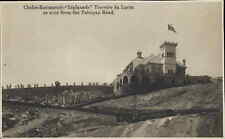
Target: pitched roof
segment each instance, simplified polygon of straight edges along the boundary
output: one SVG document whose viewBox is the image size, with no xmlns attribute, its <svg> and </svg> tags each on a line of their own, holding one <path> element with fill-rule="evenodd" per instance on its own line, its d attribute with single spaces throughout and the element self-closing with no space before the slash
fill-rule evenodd
<svg viewBox="0 0 225 139">
<path fill-rule="evenodd" d="M 143 64 L 152 63 L 162 64 L 161 63 L 162 58 L 159 53 L 159 55 L 154 55 L 152 54 L 144 59 Z"/>
</svg>

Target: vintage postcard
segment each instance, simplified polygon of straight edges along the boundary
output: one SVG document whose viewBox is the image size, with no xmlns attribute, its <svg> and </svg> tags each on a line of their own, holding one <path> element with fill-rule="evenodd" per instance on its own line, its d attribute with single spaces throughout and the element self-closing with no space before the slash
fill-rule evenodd
<svg viewBox="0 0 225 139">
<path fill-rule="evenodd" d="M 1 115 L 1 137 L 8 137 L 130 137 L 223 137 L 223 101 L 223 81 L 224 77 L 223 66 L 224 51 L 223 36 L 223 5 L 222 1 L 196 1 L 174 2 L 132 2 L 94 1 L 64 2 L 8 2 L 0 3 L 1 43 L 1 96 L 2 100 Z"/>
</svg>

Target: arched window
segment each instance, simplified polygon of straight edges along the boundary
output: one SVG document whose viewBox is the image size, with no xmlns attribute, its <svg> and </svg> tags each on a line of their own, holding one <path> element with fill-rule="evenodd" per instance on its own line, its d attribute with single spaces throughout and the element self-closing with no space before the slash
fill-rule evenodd
<svg viewBox="0 0 225 139">
<path fill-rule="evenodd" d="M 123 80 L 123 84 L 128 84 L 128 77 L 126 76 L 124 76 Z"/>
</svg>

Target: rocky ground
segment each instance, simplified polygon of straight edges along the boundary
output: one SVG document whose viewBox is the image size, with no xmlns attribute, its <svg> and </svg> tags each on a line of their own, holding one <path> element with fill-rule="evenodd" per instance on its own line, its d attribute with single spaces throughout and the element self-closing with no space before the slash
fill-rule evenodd
<svg viewBox="0 0 225 139">
<path fill-rule="evenodd" d="M 28 121 L 25 125 L 23 124 L 16 124 L 10 128 L 4 131 L 3 132 L 3 136 L 8 137 L 49 137 L 68 136 L 68 134 L 72 132 L 77 131 L 81 132 L 83 128 L 83 132 L 88 131 L 92 128 L 100 126 L 101 127 L 105 125 L 113 125 L 117 124 L 114 117 L 109 116 L 90 113 L 81 112 L 72 110 L 60 110 L 45 108 L 41 108 L 43 109 L 39 109 L 39 115 L 36 119 Z M 7 113 L 9 111 L 15 115 L 14 117 L 21 115 L 19 113 L 11 112 L 13 111 L 15 107 L 25 113 L 30 109 L 33 107 L 27 107 L 25 111 L 23 111 L 24 107 L 18 106 L 10 106 L 10 109 L 8 106 L 7 108 L 3 107 L 3 113 Z M 18 118 L 18 122 L 22 122 L 22 119 Z M 6 124 L 7 121 L 3 121 L 3 125 Z"/>
<path fill-rule="evenodd" d="M 13 119 L 17 119 L 15 123 L 8 127 L 3 131 L 3 136 L 14 137 L 55 137 L 59 136 L 82 137 L 176 137 L 187 137 L 211 136 L 215 137 L 222 136 L 223 127 L 222 126 L 223 121 L 222 120 L 222 84 L 211 83 L 209 84 L 202 84 L 165 89 L 140 95 L 126 97 L 94 104 L 85 107 L 87 108 L 98 107 L 108 108 L 107 107 L 119 108 L 152 110 L 175 109 L 203 108 L 212 108 L 219 109 L 219 112 L 189 114 L 187 115 L 180 115 L 170 116 L 131 123 L 125 122 L 117 122 L 114 116 L 108 116 L 99 114 L 89 113 L 71 110 L 60 110 L 45 108 L 38 109 L 31 115 L 32 106 L 27 108 L 18 106 L 3 106 L 3 118 L 7 118 L 8 113 L 14 114 L 9 118 Z M 21 116 L 28 119 L 25 124 L 21 124 L 24 118 L 21 118 Z M 3 120 L 3 125 L 6 124 L 7 120 Z M 33 119 L 29 117 L 34 117 Z"/>
<path fill-rule="evenodd" d="M 202 137 L 221 136 L 222 134 L 222 129 L 218 126 L 221 126 L 220 119 L 221 117 L 217 114 L 219 113 L 209 113 L 211 114 L 199 115 L 201 114 L 196 114 L 181 116 L 175 116 L 162 118 L 158 119 L 142 121 L 141 122 L 133 123 L 128 124 L 126 123 L 116 126 L 109 126 L 90 132 L 88 132 L 88 135 L 80 134 L 76 134 L 76 136 L 80 136 L 107 137 L 197 137 L 201 136 Z M 70 136 L 75 136 L 72 132 Z"/>
</svg>

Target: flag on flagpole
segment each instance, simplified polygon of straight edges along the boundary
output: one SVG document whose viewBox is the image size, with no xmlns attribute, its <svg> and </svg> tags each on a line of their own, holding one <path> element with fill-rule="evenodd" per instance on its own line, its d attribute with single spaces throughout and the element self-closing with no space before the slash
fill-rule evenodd
<svg viewBox="0 0 225 139">
<path fill-rule="evenodd" d="M 176 33 L 176 31 L 173 25 L 172 24 L 168 24 L 168 30 L 173 32 Z"/>
</svg>

